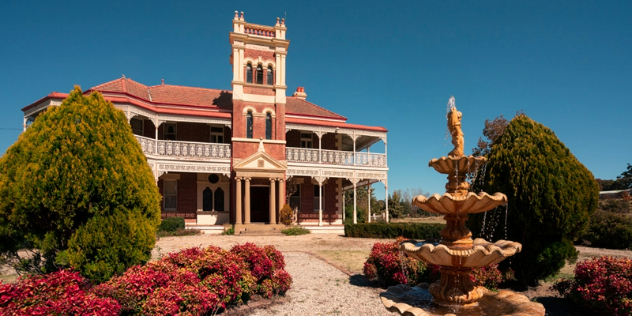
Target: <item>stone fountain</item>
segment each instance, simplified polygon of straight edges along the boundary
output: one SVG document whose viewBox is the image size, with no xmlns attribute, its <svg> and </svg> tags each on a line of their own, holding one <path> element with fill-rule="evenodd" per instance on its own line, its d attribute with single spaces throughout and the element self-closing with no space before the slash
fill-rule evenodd
<svg viewBox="0 0 632 316">
<path fill-rule="evenodd" d="M 405 241 L 400 246 L 401 251 L 414 259 L 440 266 L 440 280 L 430 285 L 427 291 L 432 295 L 432 305 L 447 307 L 449 311 L 459 310 L 459 314 L 476 315 L 545 315 L 542 304 L 531 302 L 523 295 L 505 290 L 495 293 L 475 284 L 470 278 L 473 268 L 484 267 L 501 261 L 521 251 L 521 243 L 503 240 L 492 242 L 479 238 L 473 240 L 471 231 L 465 227 L 465 223 L 469 214 L 485 212 L 507 203 L 507 197 L 501 193 L 490 195 L 484 192 L 477 194 L 469 191 L 470 185 L 466 180 L 467 175 L 476 171 L 486 161 L 485 157 L 465 156 L 463 150 L 464 142 L 461 127 L 462 113 L 456 109 L 454 96 L 448 103 L 449 111 L 447 115 L 448 125 L 454 147 L 448 156 L 430 160 L 429 165 L 442 174 L 447 174 L 446 194 L 434 194 L 427 198 L 421 195 L 414 198 L 412 203 L 425 211 L 444 215 L 446 226 L 440 233 L 441 239 L 439 243 L 427 242 Z M 397 310 L 402 314 L 429 315 L 428 310 L 435 311 L 434 315 L 446 315 L 445 308 L 426 308 L 430 306 L 415 306 L 412 293 L 422 293 L 424 289 L 410 287 L 405 284 L 389 288 L 381 297 L 382 301 L 387 308 Z"/>
</svg>

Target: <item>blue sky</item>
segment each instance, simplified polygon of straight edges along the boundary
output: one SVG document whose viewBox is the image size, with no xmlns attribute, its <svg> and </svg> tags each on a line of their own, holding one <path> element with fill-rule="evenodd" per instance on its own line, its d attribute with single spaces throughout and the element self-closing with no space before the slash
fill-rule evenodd
<svg viewBox="0 0 632 316">
<path fill-rule="evenodd" d="M 323 3 L 296 1 L 250 2 L 172 1 L 110 1 L 101 3 L 57 1 L 0 1 L 0 154 L 16 141 L 22 126 L 22 108 L 53 91 L 69 92 L 75 83 L 86 89 L 122 76 L 149 85 L 159 84 L 162 78 L 169 84 L 225 89 L 230 89 L 231 71 L 228 35 L 235 10 L 244 11 L 246 22 L 272 25 L 277 17 L 287 16 L 287 38 L 291 40 L 287 60 L 287 78 L 289 95 L 299 86 L 305 86 L 308 100 L 347 117 L 350 123 L 384 126 L 388 129 L 389 189 L 419 188 L 430 193 L 444 191 L 445 177 L 426 167 L 431 158 L 446 155 L 452 148 L 446 137 L 445 113 L 447 100 L 454 94 L 458 109 L 462 112 L 466 154 L 474 147 L 486 120 L 501 115 L 511 119 L 520 109 L 533 119 L 552 129 L 571 151 L 597 178 L 612 179 L 621 173 L 632 160 L 631 131 L 632 101 L 632 1 L 374 1 L 366 0 Z M 383 187 L 376 196 L 383 198 Z"/>
</svg>

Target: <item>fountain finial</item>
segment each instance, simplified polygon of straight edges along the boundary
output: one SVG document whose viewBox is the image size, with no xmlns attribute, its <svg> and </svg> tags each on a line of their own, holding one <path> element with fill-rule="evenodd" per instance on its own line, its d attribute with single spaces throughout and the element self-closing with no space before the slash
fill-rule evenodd
<svg viewBox="0 0 632 316">
<path fill-rule="evenodd" d="M 448 128 L 452 137 L 452 144 L 454 145 L 454 149 L 448 153 L 448 156 L 459 157 L 464 156 L 464 136 L 462 131 L 461 126 L 462 113 L 457 110 L 455 103 L 455 99 L 452 95 L 449 100 L 448 105 L 449 111 L 447 115 L 448 124 Z"/>
</svg>

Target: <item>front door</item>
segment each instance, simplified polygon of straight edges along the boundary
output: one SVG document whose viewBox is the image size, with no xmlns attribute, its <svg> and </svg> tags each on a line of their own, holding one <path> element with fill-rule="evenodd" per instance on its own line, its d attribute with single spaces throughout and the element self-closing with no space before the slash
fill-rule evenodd
<svg viewBox="0 0 632 316">
<path fill-rule="evenodd" d="M 250 188 L 250 194 L 251 198 L 250 202 L 251 212 L 251 222 L 260 222 L 269 223 L 269 187 L 259 187 L 255 186 Z"/>
</svg>

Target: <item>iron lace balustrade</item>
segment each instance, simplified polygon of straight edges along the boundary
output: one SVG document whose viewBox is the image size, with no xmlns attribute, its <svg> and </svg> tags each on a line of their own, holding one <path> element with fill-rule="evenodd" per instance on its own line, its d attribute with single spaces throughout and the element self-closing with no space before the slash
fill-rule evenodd
<svg viewBox="0 0 632 316">
<path fill-rule="evenodd" d="M 176 158 L 194 159 L 198 158 L 205 159 L 229 159 L 231 156 L 231 151 L 230 144 L 207 143 L 161 140 L 157 140 L 141 136 L 135 135 L 136 138 L 139 142 L 143 151 L 147 155 L 162 156 Z"/>
<path fill-rule="evenodd" d="M 310 163 L 314 164 L 323 163 L 321 164 L 344 165 L 350 165 L 372 167 L 387 167 L 386 162 L 386 155 L 379 153 L 355 152 L 334 150 L 322 150 L 306 148 L 287 147 L 286 150 L 286 158 L 288 162 Z"/>
</svg>

